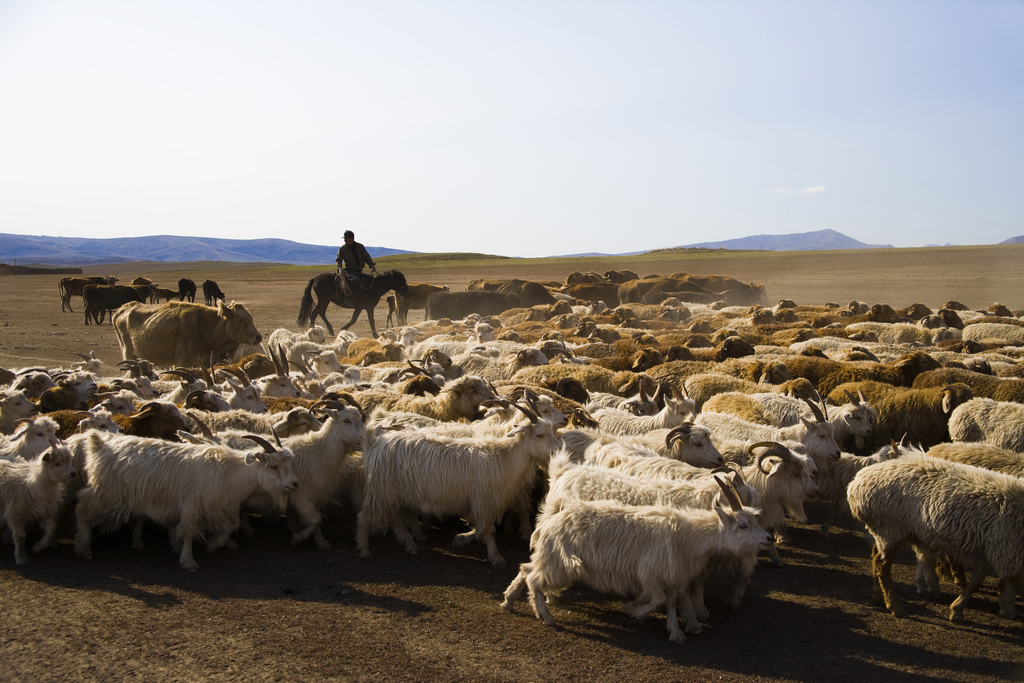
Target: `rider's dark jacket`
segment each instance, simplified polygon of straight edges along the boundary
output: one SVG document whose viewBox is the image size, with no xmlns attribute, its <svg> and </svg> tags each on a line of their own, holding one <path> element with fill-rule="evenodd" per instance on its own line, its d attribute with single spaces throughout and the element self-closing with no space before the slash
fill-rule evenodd
<svg viewBox="0 0 1024 683">
<path fill-rule="evenodd" d="M 337 265 L 348 271 L 361 272 L 365 266 L 375 267 L 375 263 L 363 245 L 357 242 L 350 244 L 345 244 L 339 249 L 336 261 Z"/>
</svg>

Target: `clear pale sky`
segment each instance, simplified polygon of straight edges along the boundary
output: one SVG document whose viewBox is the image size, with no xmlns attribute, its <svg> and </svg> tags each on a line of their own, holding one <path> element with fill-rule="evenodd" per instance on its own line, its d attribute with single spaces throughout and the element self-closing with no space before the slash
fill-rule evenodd
<svg viewBox="0 0 1024 683">
<path fill-rule="evenodd" d="M 505 1 L 367 2 L 0 0 L 0 232 L 71 237 L 114 237 L 174 234 L 237 238 L 281 237 L 305 243 L 337 245 L 348 228 L 366 245 L 422 251 L 469 251 L 517 256 L 636 251 L 748 236 L 833 229 L 863 242 L 909 246 L 996 243 L 1024 233 L 1024 2 L 974 0 L 957 2 Z"/>
</svg>

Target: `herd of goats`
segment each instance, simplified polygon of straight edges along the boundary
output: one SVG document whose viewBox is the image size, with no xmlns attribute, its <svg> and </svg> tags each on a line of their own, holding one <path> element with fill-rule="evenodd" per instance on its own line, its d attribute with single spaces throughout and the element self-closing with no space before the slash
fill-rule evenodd
<svg viewBox="0 0 1024 683">
<path fill-rule="evenodd" d="M 482 542 L 493 566 L 506 564 L 495 542 L 496 526 L 529 541 L 531 554 L 505 592 L 503 606 L 510 611 L 525 589 L 536 616 L 552 626 L 551 604 L 576 582 L 627 599 L 625 610 L 637 618 L 664 611 L 670 640 L 680 643 L 706 620 L 704 582 L 726 585 L 726 605 L 738 609 L 760 555 L 780 565 L 778 544 L 788 542 L 786 519 L 806 522 L 805 502 L 827 502 L 824 536 L 836 515 L 852 514 L 871 536 L 875 595 L 896 616 L 903 614 L 890 571 L 897 554 L 910 544 L 917 555 L 917 592 L 941 597 L 940 575 L 961 587 L 949 619 L 962 622 L 964 605 L 988 574 L 1001 581 L 1000 615 L 1014 619 L 1016 595 L 1024 589 L 1024 318 L 998 304 L 979 312 L 951 300 L 935 311 L 920 303 L 901 309 L 858 302 L 804 307 L 786 299 L 769 308 L 765 289 L 728 278 L 660 277 L 616 271 L 571 274 L 565 283 L 515 280 L 472 281 L 466 290 L 509 294 L 501 311 L 478 311 L 390 328 L 378 338 L 360 338 L 346 330 L 333 337 L 317 325 L 298 333 L 278 328 L 261 347 L 241 347 L 234 362 L 160 368 L 158 359 L 126 356 L 114 369 L 89 356 L 65 368 L 0 369 L 0 508 L 17 564 L 27 563 L 26 526 L 37 522 L 44 532 L 32 551 L 55 547 L 59 533 L 73 534 L 76 556 L 90 559 L 92 534 L 131 525 L 136 548 L 146 521 L 164 525 L 183 569 L 196 570 L 193 540 L 213 549 L 236 546 L 235 532 L 252 533 L 248 517 L 285 518 L 292 541 L 331 548 L 320 527 L 324 506 L 346 500 L 358 511 L 355 545 L 361 556 L 371 556 L 371 538 L 389 532 L 412 554 L 435 519 L 461 518 L 467 526 L 454 543 Z"/>
</svg>

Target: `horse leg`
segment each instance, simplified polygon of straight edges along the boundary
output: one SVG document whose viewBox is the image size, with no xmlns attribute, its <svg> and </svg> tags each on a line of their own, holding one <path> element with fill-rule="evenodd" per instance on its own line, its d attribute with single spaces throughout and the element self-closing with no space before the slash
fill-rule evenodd
<svg viewBox="0 0 1024 683">
<path fill-rule="evenodd" d="M 333 336 L 335 334 L 333 328 L 327 319 L 325 314 L 329 304 L 329 301 L 325 300 L 318 300 L 317 306 L 314 311 L 311 317 L 311 325 L 315 323 L 316 318 L 319 317 L 323 320 L 325 326 L 329 334 Z"/>
<path fill-rule="evenodd" d="M 371 307 L 366 309 L 372 338 L 377 338 L 377 332 L 375 328 L 374 309 L 375 308 Z"/>
<path fill-rule="evenodd" d="M 353 325 L 356 321 L 360 313 L 363 309 L 359 308 L 355 308 L 352 317 L 348 323 L 341 328 L 342 330 L 346 330 Z M 372 331 L 372 314 L 370 314 L 371 326 L 371 333 L 375 336 Z"/>
</svg>

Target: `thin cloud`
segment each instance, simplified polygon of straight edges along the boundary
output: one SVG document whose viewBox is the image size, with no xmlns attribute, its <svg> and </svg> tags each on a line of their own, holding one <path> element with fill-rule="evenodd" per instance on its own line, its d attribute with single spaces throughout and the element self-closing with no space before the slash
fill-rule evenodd
<svg viewBox="0 0 1024 683">
<path fill-rule="evenodd" d="M 837 192 L 828 190 L 825 186 L 816 186 L 814 187 L 806 187 L 798 191 L 785 187 L 774 188 L 766 191 L 779 195 L 787 195 L 791 196 L 796 194 L 803 195 L 832 194 L 837 194 Z"/>
</svg>

